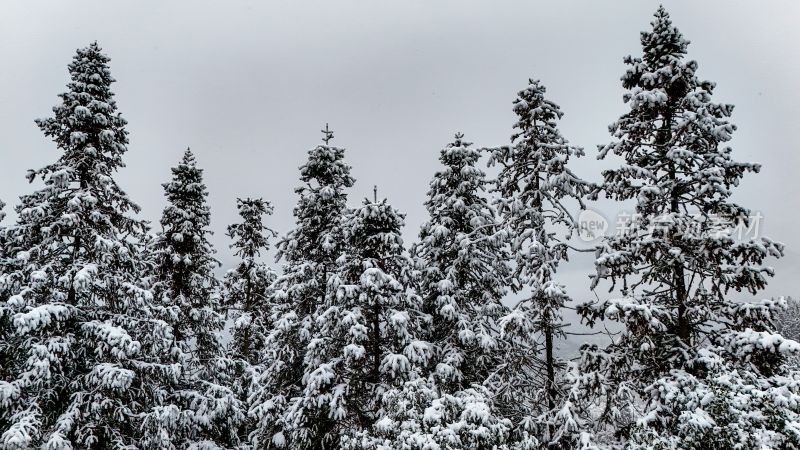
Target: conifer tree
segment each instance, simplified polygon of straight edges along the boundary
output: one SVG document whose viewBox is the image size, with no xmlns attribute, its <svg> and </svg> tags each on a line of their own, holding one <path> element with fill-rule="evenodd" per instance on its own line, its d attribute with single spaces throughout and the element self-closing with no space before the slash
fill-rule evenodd
<svg viewBox="0 0 800 450">
<path fill-rule="evenodd" d="M 61 153 L 56 161 L 27 175 L 30 182 L 41 178 L 44 186 L 20 198 L 16 222 L 3 231 L 3 253 L 8 256 L 0 268 L 0 283 L 3 293 L 0 315 L 13 326 L 13 337 L 3 350 L 3 379 L 0 383 L 0 449 L 7 450 L 42 448 L 53 450 L 139 448 L 135 435 L 142 406 L 149 403 L 146 384 L 155 366 L 139 340 L 148 336 L 160 336 L 169 333 L 148 318 L 150 295 L 136 284 L 140 271 L 138 242 L 146 231 L 146 224 L 131 215 L 139 211 L 112 177 L 124 165 L 122 159 L 128 143 L 126 123 L 118 111 L 110 86 L 113 81 L 106 57 L 96 42 L 78 51 L 68 67 L 70 80 L 52 117 L 36 121 L 41 130 L 56 143 Z"/>
<path fill-rule="evenodd" d="M 11 355 L 11 350 L 15 347 L 14 338 L 14 331 L 11 319 L 11 309 L 4 306 L 5 301 L 10 295 L 5 284 L 1 282 L 4 278 L 0 275 L 0 361 L 10 361 Z M 10 261 L 5 254 L 5 228 L 3 222 L 5 215 L 4 208 L 5 204 L 0 198 L 0 274 L 10 269 L 9 265 Z M 9 380 L 11 376 L 11 365 L 0 364 L 0 380 Z M 7 425 L 4 421 L 6 418 L 2 411 L 0 411 L 0 430 L 5 430 Z"/>
<path fill-rule="evenodd" d="M 430 342 L 429 346 L 422 342 L 416 343 L 416 368 L 404 383 L 384 383 L 382 396 L 372 400 L 379 409 L 370 427 L 352 429 L 342 437 L 341 448 L 353 450 L 408 448 L 413 449 L 441 448 L 446 449 L 510 448 L 511 421 L 497 415 L 492 392 L 482 386 L 491 371 L 505 359 L 498 341 L 497 320 L 507 312 L 500 302 L 504 289 L 507 253 L 493 210 L 482 194 L 487 183 L 484 173 L 476 167 L 481 153 L 459 134 L 441 151 L 440 158 L 444 168 L 436 173 L 431 183 L 426 205 L 431 219 L 421 227 L 419 243 L 414 246 L 413 281 L 417 288 L 424 314 L 415 316 L 417 339 Z"/>
<path fill-rule="evenodd" d="M 578 439 L 576 420 L 572 402 L 566 396 L 561 378 L 565 364 L 556 354 L 556 344 L 565 337 L 561 311 L 568 299 L 564 286 L 557 282 L 556 273 L 559 263 L 567 259 L 569 247 L 567 240 L 577 226 L 569 200 L 583 208 L 582 199 L 592 187 L 573 173 L 568 167 L 569 159 L 583 155 L 583 150 L 568 143 L 558 130 L 558 122 L 563 114 L 557 104 L 545 98 L 545 87 L 538 81 L 531 80 L 514 102 L 514 111 L 518 117 L 511 145 L 493 149 L 489 165 L 500 164 L 496 190 L 500 195 L 497 204 L 515 256 L 511 287 L 516 292 L 526 296 L 500 323 L 514 355 L 503 368 L 508 386 L 503 394 L 506 405 L 519 405 L 510 414 L 522 423 L 522 439 L 529 439 L 530 435 L 539 436 L 543 448 L 563 448 Z M 558 236 L 565 231 L 566 239 Z"/>
<path fill-rule="evenodd" d="M 433 374 L 437 386 L 446 392 L 451 393 L 484 382 L 491 371 L 504 360 L 504 352 L 498 341 L 497 321 L 507 312 L 501 303 L 508 272 L 507 264 L 508 256 L 504 240 L 499 233 L 494 210 L 483 194 L 487 183 L 484 172 L 476 167 L 481 152 L 463 139 L 463 134 L 457 133 L 454 141 L 441 151 L 440 161 L 444 167 L 433 176 L 425 205 L 431 218 L 420 228 L 420 242 L 413 247 L 416 268 L 420 273 L 418 290 L 424 304 L 423 311 L 431 316 L 431 323 L 423 337 L 434 345 Z"/>
<path fill-rule="evenodd" d="M 344 434 L 370 427 L 377 420 L 383 393 L 391 387 L 397 387 L 419 375 L 419 369 L 430 360 L 430 345 L 415 338 L 419 333 L 419 297 L 409 293 L 402 281 L 410 263 L 400 236 L 404 218 L 385 200 L 378 202 L 365 200 L 362 206 L 349 213 L 344 224 L 346 251 L 337 261 L 338 265 L 330 284 L 335 291 L 317 311 L 314 317 L 317 328 L 309 342 L 303 378 L 304 392 L 292 403 L 289 417 L 293 426 L 292 448 L 339 448 L 339 440 Z"/>
<path fill-rule="evenodd" d="M 162 230 L 156 234 L 152 244 L 152 258 L 155 264 L 152 290 L 157 304 L 161 309 L 167 321 L 173 328 L 176 351 L 186 354 L 197 362 L 206 362 L 219 352 L 220 345 L 218 333 L 223 324 L 222 310 L 216 292 L 219 283 L 212 271 L 220 264 L 213 256 L 215 252 L 209 241 L 210 210 L 206 203 L 207 190 L 202 177 L 203 170 L 197 167 L 195 158 L 191 150 L 187 149 L 178 165 L 171 169 L 173 176 L 171 181 L 163 184 L 168 204 L 164 209 L 161 220 Z"/>
<path fill-rule="evenodd" d="M 271 285 L 276 277 L 275 272 L 266 264 L 258 260 L 261 253 L 269 250 L 269 239 L 277 234 L 263 224 L 263 216 L 271 214 L 273 209 L 270 203 L 261 199 L 237 199 L 238 210 L 242 221 L 228 226 L 228 236 L 234 241 L 231 245 L 240 260 L 237 266 L 227 272 L 224 281 L 224 300 L 230 318 L 234 320 L 231 332 L 232 338 L 228 346 L 227 353 L 232 365 L 233 373 L 232 382 L 233 390 L 241 401 L 246 403 L 251 392 L 253 380 L 263 371 L 260 357 L 268 333 L 271 328 L 269 294 Z M 253 424 L 249 423 L 240 431 L 240 441 L 247 442 L 249 433 L 253 431 Z"/>
<path fill-rule="evenodd" d="M 5 224 L 3 223 L 6 215 L 4 209 L 6 205 L 1 198 L 0 201 L 0 268 L 6 259 L 5 250 Z M 0 295 L 2 295 L 2 291 L 3 287 L 0 285 Z M 1 299 L 6 297 L 0 297 Z"/>
<path fill-rule="evenodd" d="M 736 127 L 729 121 L 733 106 L 712 102 L 714 83 L 697 79 L 697 62 L 685 60 L 688 44 L 663 7 L 658 8 L 650 30 L 641 34 L 642 57 L 625 57 L 628 68 L 622 79 L 628 111 L 609 128 L 615 141 L 600 148 L 600 159 L 612 153 L 624 159 L 621 168 L 604 171 L 604 192 L 610 199 L 635 201 L 635 213 L 624 231 L 606 239 L 597 251 L 595 285 L 608 279 L 611 288 L 619 287 L 622 296 L 580 306 L 579 311 L 590 325 L 602 320 L 618 321 L 623 330 L 607 347 L 585 346 L 582 351 L 580 383 L 599 404 L 598 434 L 609 446 L 648 449 L 794 448 L 800 445 L 798 423 L 798 375 L 785 369 L 784 355 L 797 352 L 798 344 L 775 334 L 770 316 L 780 302 L 749 303 L 735 298 L 734 291 L 755 294 L 765 286 L 773 270 L 762 264 L 767 257 L 782 255 L 783 246 L 768 239 L 738 239 L 733 232 L 737 226 L 749 224 L 749 210 L 731 201 L 732 190 L 747 172 L 759 172 L 758 164 L 734 162 L 729 142 Z"/>
<path fill-rule="evenodd" d="M 149 246 L 152 273 L 151 288 L 153 293 L 156 316 L 170 326 L 172 337 L 164 363 L 178 365 L 182 375 L 163 384 L 153 383 L 151 389 L 157 392 L 160 402 L 145 418 L 143 442 L 150 448 L 181 449 L 189 447 L 218 448 L 238 444 L 237 428 L 245 420 L 246 408 L 227 385 L 228 359 L 224 357 L 220 335 L 223 325 L 224 316 L 217 290 L 219 283 L 212 271 L 220 264 L 212 257 L 215 252 L 209 241 L 210 210 L 206 203 L 207 190 L 193 154 L 188 148 L 178 165 L 171 169 L 173 175 L 171 181 L 163 184 L 168 204 L 164 209 L 161 220 L 161 228 Z"/>
<path fill-rule="evenodd" d="M 359 430 L 344 436 L 340 448 L 344 450 L 390 450 L 397 449 L 420 450 L 438 449 L 445 450 L 534 450 L 537 441 L 533 438 L 524 443 L 512 440 L 513 425 L 510 420 L 490 413 L 496 409 L 491 392 L 478 385 L 451 393 L 443 392 L 425 378 L 418 378 L 407 382 L 399 389 L 390 389 L 383 395 L 381 417 L 371 429 Z"/>
<path fill-rule="evenodd" d="M 278 259 L 284 262 L 283 273 L 274 284 L 271 296 L 273 328 L 266 340 L 263 358 L 265 366 L 254 392 L 250 413 L 258 422 L 258 427 L 253 436 L 253 443 L 257 448 L 292 447 L 294 443 L 288 441 L 287 430 L 294 425 L 289 422 L 292 399 L 298 397 L 303 391 L 304 360 L 308 344 L 316 326 L 313 315 L 320 305 L 324 305 L 331 292 L 327 285 L 337 268 L 337 260 L 343 252 L 344 240 L 341 223 L 347 200 L 346 189 L 352 187 L 354 180 L 350 174 L 350 168 L 344 161 L 344 149 L 329 145 L 334 133 L 325 126 L 323 143 L 308 152 L 308 160 L 300 169 L 301 186 L 295 189 L 299 199 L 294 211 L 296 226 L 278 245 Z M 319 430 L 327 430 L 328 422 L 317 424 Z"/>
</svg>

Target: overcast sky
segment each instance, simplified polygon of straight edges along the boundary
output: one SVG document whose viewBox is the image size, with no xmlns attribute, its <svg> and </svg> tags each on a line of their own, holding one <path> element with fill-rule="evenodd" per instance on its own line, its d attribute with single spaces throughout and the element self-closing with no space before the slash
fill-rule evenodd
<svg viewBox="0 0 800 450">
<path fill-rule="evenodd" d="M 658 2 L 644 1 L 338 1 L 35 1 L 2 1 L 0 12 L 0 195 L 12 208 L 17 196 L 31 190 L 24 178 L 25 171 L 55 160 L 58 151 L 39 131 L 32 119 L 49 115 L 67 81 L 66 67 L 76 49 L 97 39 L 110 57 L 118 107 L 129 122 L 130 146 L 119 182 L 143 209 L 142 216 L 156 223 L 164 204 L 162 186 L 185 148 L 190 145 L 205 172 L 219 257 L 227 266 L 232 263 L 224 228 L 236 218 L 236 196 L 264 196 L 277 208 L 270 224 L 282 233 L 291 227 L 298 167 L 315 144 L 326 121 L 335 131 L 334 145 L 343 146 L 357 182 L 351 196 L 351 204 L 370 194 L 373 185 L 407 216 L 405 238 L 412 241 L 425 217 L 423 201 L 441 149 L 457 130 L 481 147 L 508 143 L 514 118 L 510 104 L 529 77 L 541 79 L 566 114 L 560 126 L 564 135 L 588 153 L 574 168 L 586 179 L 599 180 L 599 170 L 619 160 L 597 162 L 596 145 L 609 142 L 607 126 L 626 110 L 619 80 L 625 55 L 640 52 L 639 32 L 647 28 Z M 699 77 L 717 81 L 716 101 L 736 104 L 733 121 L 740 127 L 733 141 L 735 159 L 762 162 L 762 174 L 747 176 L 734 198 L 765 216 L 761 231 L 788 245 L 787 257 L 773 263 L 778 274 L 764 295 L 798 294 L 800 175 L 800 2 L 670 1 L 665 4 L 685 36 L 692 41 L 688 56 L 700 63 Z M 563 268 L 562 277 L 577 300 L 589 299 L 587 272 L 593 265 L 585 255 Z M 600 206 L 611 218 L 618 206 L 605 204 Z"/>
</svg>

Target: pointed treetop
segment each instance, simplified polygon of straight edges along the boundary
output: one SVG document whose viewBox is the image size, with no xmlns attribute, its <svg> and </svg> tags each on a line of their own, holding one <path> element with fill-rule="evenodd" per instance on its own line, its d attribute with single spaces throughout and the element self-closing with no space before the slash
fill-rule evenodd
<svg viewBox="0 0 800 450">
<path fill-rule="evenodd" d="M 236 199 L 237 208 L 240 216 L 244 221 L 241 223 L 229 225 L 227 235 L 235 241 L 229 247 L 236 249 L 235 254 L 244 258 L 253 258 L 259 255 L 262 250 L 267 250 L 270 248 L 268 238 L 277 236 L 275 232 L 269 228 L 263 225 L 262 216 L 273 214 L 273 207 L 271 203 L 260 198 L 251 198 L 249 197 L 244 199 L 240 198 Z"/>
<path fill-rule="evenodd" d="M 374 185 L 373 190 L 373 199 L 374 203 L 377 203 L 377 189 L 378 191 L 377 185 Z"/>
<path fill-rule="evenodd" d="M 104 52 L 96 40 L 85 47 L 77 49 L 72 61 L 68 66 L 72 81 L 84 83 L 83 90 L 87 92 L 93 93 L 91 87 L 108 86 L 115 81 L 111 76 L 108 64 L 111 59 Z"/>
<path fill-rule="evenodd" d="M 559 134 L 556 122 L 562 118 L 563 113 L 557 104 L 544 97 L 547 90 L 540 80 L 528 79 L 528 86 L 517 93 L 517 97 L 513 102 L 513 111 L 519 117 L 513 127 L 519 131 L 511 135 L 511 141 L 515 142 L 522 137 L 523 142 L 532 139 L 536 141 L 543 139 L 562 144 L 568 142 Z"/>
<path fill-rule="evenodd" d="M 323 140 L 327 146 L 328 145 L 330 140 L 333 139 L 334 135 L 333 130 L 329 129 L 328 123 L 326 123 L 325 129 L 320 131 L 324 134 Z"/>
<path fill-rule="evenodd" d="M 182 164 L 184 165 L 195 166 L 196 164 L 196 160 L 192 152 L 188 146 L 184 153 L 182 160 Z"/>
<path fill-rule="evenodd" d="M 272 214 L 273 210 L 272 204 L 268 201 L 263 200 L 263 198 L 252 198 L 249 197 L 245 198 L 237 198 L 236 201 L 239 212 L 242 217 L 255 217 L 266 214 Z"/>
<path fill-rule="evenodd" d="M 61 102 L 53 108 L 54 116 L 39 119 L 35 121 L 44 134 L 52 139 L 64 153 L 57 164 L 70 166 L 78 170 L 83 178 L 82 182 L 84 186 L 89 182 L 87 176 L 91 173 L 100 173 L 108 176 L 124 165 L 121 157 L 127 151 L 128 133 L 125 129 L 126 121 L 117 110 L 113 91 L 109 88 L 114 81 L 108 63 L 110 59 L 100 51 L 100 46 L 95 43 L 77 50 L 68 66 L 70 80 L 67 84 L 67 90 L 59 95 Z M 39 171 L 40 175 L 57 168 L 52 165 Z"/>
<path fill-rule="evenodd" d="M 196 159 L 192 151 L 187 147 L 178 163 L 169 169 L 173 175 L 169 182 L 162 183 L 166 195 L 170 202 L 181 204 L 189 198 L 197 195 L 204 197 L 208 196 L 205 184 L 203 182 L 203 169 L 198 167 Z M 202 208 L 208 210 L 206 204 Z M 200 200 L 195 198 L 192 202 Z"/>
<path fill-rule="evenodd" d="M 472 143 L 465 140 L 465 135 L 461 132 L 455 132 L 453 141 L 448 143 L 444 148 L 440 150 L 439 160 L 444 166 L 450 168 L 447 170 L 457 170 L 465 165 L 473 165 L 480 157 L 480 150 L 471 148 Z M 443 172 L 437 172 L 436 177 L 443 176 Z M 437 183 L 441 180 L 433 180 Z"/>
<path fill-rule="evenodd" d="M 356 220 L 363 221 L 358 226 L 362 229 L 359 231 L 350 227 L 345 231 L 353 235 L 363 231 L 365 227 L 370 228 L 375 226 L 375 224 L 390 222 L 397 226 L 398 229 L 402 228 L 404 224 L 405 214 L 400 212 L 392 206 L 386 197 L 378 201 L 372 201 L 368 198 L 363 198 L 361 206 L 352 210 L 352 217 L 359 218 Z"/>
<path fill-rule="evenodd" d="M 690 41 L 686 40 L 678 29 L 672 22 L 669 14 L 661 4 L 654 15 L 654 19 L 651 23 L 652 27 L 652 31 L 645 31 L 641 33 L 641 42 L 645 55 L 645 59 L 651 62 L 655 62 L 660 58 L 667 56 L 676 56 L 686 54 Z"/>
</svg>

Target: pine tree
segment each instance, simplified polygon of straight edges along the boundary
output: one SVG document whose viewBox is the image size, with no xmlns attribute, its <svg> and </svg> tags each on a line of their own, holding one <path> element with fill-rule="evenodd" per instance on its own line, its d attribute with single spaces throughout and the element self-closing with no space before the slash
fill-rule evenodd
<svg viewBox="0 0 800 450">
<path fill-rule="evenodd" d="M 7 257 L 4 252 L 5 248 L 5 232 L 4 232 L 6 228 L 3 222 L 6 215 L 4 209 L 6 205 L 1 198 L 0 200 L 0 267 L 3 267 L 3 264 Z M 3 288 L 0 284 L 0 298 L 6 298 L 2 293 Z"/>
<path fill-rule="evenodd" d="M 341 223 L 347 200 L 346 189 L 353 186 L 354 181 L 350 174 L 350 168 L 344 161 L 344 149 L 328 145 L 334 134 L 325 126 L 323 143 L 308 152 L 308 160 L 300 169 L 302 185 L 294 190 L 300 197 L 294 211 L 296 226 L 278 245 L 278 259 L 284 261 L 283 273 L 274 283 L 271 301 L 273 328 L 266 340 L 263 358 L 265 366 L 254 392 L 250 414 L 258 420 L 258 428 L 253 435 L 253 443 L 256 448 L 292 447 L 287 431 L 295 425 L 288 422 L 288 416 L 291 411 L 291 401 L 302 393 L 305 353 L 315 326 L 313 315 L 319 305 L 324 305 L 331 292 L 327 284 L 337 268 L 337 260 L 343 252 L 344 240 Z M 318 429 L 325 430 L 330 424 L 320 422 Z"/>
<path fill-rule="evenodd" d="M 339 448 L 339 440 L 344 434 L 370 427 L 377 419 L 383 392 L 417 377 L 420 370 L 430 360 L 430 345 L 415 338 L 419 333 L 419 298 L 409 293 L 402 281 L 410 264 L 400 234 L 404 218 L 386 200 L 375 202 L 365 200 L 362 206 L 349 213 L 344 224 L 346 251 L 337 261 L 338 265 L 330 284 L 335 291 L 314 315 L 317 328 L 310 339 L 303 378 L 304 390 L 291 405 L 289 417 L 293 426 L 292 448 Z"/>
<path fill-rule="evenodd" d="M 138 243 L 146 230 L 146 224 L 130 215 L 139 211 L 112 177 L 123 165 L 122 159 L 128 141 L 125 121 L 118 112 L 110 86 L 113 81 L 108 65 L 109 59 L 95 42 L 79 50 L 69 65 L 68 91 L 60 95 L 61 103 L 53 108 L 54 117 L 37 120 L 38 127 L 63 151 L 56 161 L 27 175 L 30 182 L 40 177 L 44 185 L 33 193 L 22 196 L 16 209 L 18 220 L 3 231 L 3 253 L 9 257 L 0 269 L 3 298 L 1 316 L 13 326 L 13 337 L 4 343 L 3 379 L 0 383 L 0 449 L 44 448 L 52 450 L 138 448 L 135 432 L 142 406 L 148 403 L 146 383 L 155 368 L 139 339 L 169 333 L 148 318 L 149 293 L 136 284 L 140 268 Z"/>
<path fill-rule="evenodd" d="M 0 275 L 0 298 L 3 302 L 0 305 L 0 361 L 10 361 L 11 355 L 11 351 L 15 345 L 13 341 L 14 337 L 14 331 L 10 308 L 5 307 L 5 301 L 10 295 L 5 284 L 1 282 L 4 278 Z M 11 262 L 5 254 L 5 227 L 3 223 L 5 216 L 5 204 L 0 198 L 0 274 L 5 272 L 10 268 L 9 263 Z M 9 380 L 11 377 L 11 365 L 0 364 L 0 380 Z M 5 430 L 7 426 L 5 419 L 5 414 L 0 410 L 0 430 Z"/>
<path fill-rule="evenodd" d="M 697 79 L 697 62 L 685 60 L 688 44 L 663 7 L 658 8 L 650 30 L 641 34 L 643 56 L 624 58 L 629 67 L 622 79 L 629 111 L 609 128 L 615 140 L 600 148 L 600 159 L 613 152 L 625 161 L 619 169 L 604 171 L 604 192 L 610 199 L 635 201 L 635 213 L 622 232 L 605 240 L 597 251 L 595 284 L 608 279 L 613 290 L 619 283 L 622 296 L 581 306 L 578 311 L 590 325 L 602 320 L 618 321 L 623 331 L 606 347 L 584 346 L 582 354 L 580 382 L 601 407 L 598 414 L 599 434 L 611 445 L 629 448 L 678 448 L 685 449 L 736 448 L 794 448 L 800 444 L 798 421 L 798 374 L 787 372 L 783 356 L 798 351 L 798 344 L 774 333 L 770 315 L 780 302 L 750 303 L 733 298 L 733 292 L 758 293 L 773 270 L 762 265 L 767 256 L 781 256 L 784 247 L 766 238 L 738 240 L 732 231 L 748 222 L 749 210 L 731 201 L 732 190 L 747 172 L 759 172 L 758 164 L 734 162 L 731 148 L 726 145 L 736 127 L 729 121 L 733 106 L 712 102 L 714 83 Z"/>
<path fill-rule="evenodd" d="M 556 127 L 563 114 L 558 106 L 545 98 L 545 87 L 538 81 L 531 80 L 514 102 L 514 111 L 518 117 L 511 145 L 493 149 L 489 165 L 500 164 L 500 171 L 497 177 L 498 208 L 511 243 L 511 251 L 515 256 L 511 290 L 527 296 L 499 322 L 514 354 L 503 368 L 509 385 L 503 393 L 507 405 L 519 405 L 510 414 L 522 422 L 522 438 L 527 439 L 530 434 L 540 436 L 543 448 L 561 448 L 578 439 L 574 406 L 565 394 L 561 379 L 565 363 L 556 356 L 557 341 L 564 338 L 564 322 L 561 311 L 569 300 L 564 287 L 557 282 L 556 273 L 559 263 L 567 259 L 569 247 L 567 239 L 578 226 L 566 201 L 571 200 L 583 208 L 582 199 L 592 187 L 573 173 L 567 166 L 570 158 L 584 155 L 581 148 L 570 145 Z M 566 239 L 558 237 L 557 232 L 566 232 Z"/>
<path fill-rule="evenodd" d="M 371 429 L 358 431 L 343 437 L 341 450 L 392 450 L 397 449 L 420 450 L 438 449 L 445 450 L 477 450 L 482 449 L 505 450 L 526 450 L 536 448 L 515 442 L 511 438 L 513 427 L 510 419 L 497 417 L 489 412 L 495 410 L 492 393 L 478 385 L 452 393 L 442 393 L 429 379 L 419 378 L 407 382 L 399 389 L 390 389 L 384 395 L 382 401 L 383 409 L 382 416 Z M 533 438 L 528 443 L 533 445 L 537 442 Z"/>
<path fill-rule="evenodd" d="M 215 252 L 209 241 L 210 210 L 206 203 L 207 190 L 202 177 L 203 170 L 197 167 L 194 155 L 187 149 L 178 165 L 172 169 L 173 179 L 163 185 L 168 204 L 164 209 L 161 220 L 162 230 L 156 235 L 152 245 L 152 258 L 156 264 L 152 289 L 156 302 L 162 310 L 167 321 L 173 328 L 176 351 L 186 354 L 193 353 L 190 357 L 198 361 L 207 361 L 219 352 L 218 332 L 222 329 L 223 319 L 216 291 L 219 283 L 212 271 L 220 264 L 213 256 Z"/>
<path fill-rule="evenodd" d="M 156 315 L 171 327 L 172 339 L 164 362 L 178 365 L 181 369 L 181 376 L 164 384 L 153 383 L 151 389 L 158 390 L 161 403 L 146 416 L 143 443 L 152 448 L 179 449 L 194 445 L 203 448 L 215 448 L 238 444 L 236 429 L 244 420 L 246 412 L 244 405 L 226 385 L 227 363 L 220 338 L 224 317 L 217 290 L 219 283 L 212 271 L 220 264 L 212 257 L 215 252 L 209 241 L 210 210 L 206 203 L 207 191 L 202 174 L 191 151 L 187 149 L 178 165 L 171 169 L 173 176 L 171 181 L 163 184 L 168 204 L 164 209 L 161 220 L 162 231 L 158 232 L 150 244 L 151 269 L 153 273 L 151 284 Z"/>
<path fill-rule="evenodd" d="M 440 448 L 449 449 L 510 448 L 511 421 L 498 415 L 491 391 L 481 386 L 495 367 L 501 364 L 505 356 L 498 340 L 497 320 L 506 312 L 500 301 L 503 294 L 508 258 L 493 210 L 482 194 L 487 183 L 484 173 L 475 166 L 481 154 L 459 135 L 441 151 L 440 160 L 445 167 L 433 176 L 426 204 L 431 219 L 421 227 L 419 243 L 414 246 L 413 277 L 424 314 L 412 314 L 416 339 L 431 342 L 414 344 L 416 362 L 405 383 L 383 382 L 382 396 L 368 399 L 379 409 L 366 428 L 354 427 L 342 437 L 341 447 L 348 450 L 389 449 L 399 448 L 418 449 Z"/>
<path fill-rule="evenodd" d="M 505 359 L 502 347 L 498 343 L 497 321 L 507 312 L 501 303 L 508 272 L 506 263 L 509 258 L 492 208 L 483 193 L 487 184 L 484 173 L 476 167 L 481 152 L 463 139 L 463 134 L 457 133 L 454 141 L 441 151 L 440 161 L 444 167 L 433 176 L 425 205 L 431 218 L 422 227 L 419 235 L 420 241 L 413 249 L 415 264 L 420 273 L 418 290 L 424 302 L 423 312 L 432 316 L 426 339 L 434 345 L 433 374 L 437 386 L 449 394 L 484 382 L 491 371 Z"/>
<path fill-rule="evenodd" d="M 264 370 L 261 365 L 260 352 L 265 347 L 266 336 L 271 328 L 269 295 L 270 287 L 276 278 L 276 274 L 269 266 L 258 259 L 261 253 L 269 250 L 269 239 L 277 234 L 263 224 L 263 216 L 272 214 L 272 205 L 263 199 L 237 199 L 238 209 L 242 222 L 228 226 L 228 236 L 234 241 L 231 245 L 240 260 L 236 267 L 226 273 L 224 281 L 224 302 L 234 322 L 231 332 L 232 338 L 228 346 L 227 353 L 232 362 L 233 374 L 232 380 L 233 390 L 242 402 L 246 403 L 251 392 L 253 380 Z M 253 431 L 255 425 L 248 422 L 240 432 L 240 441 L 247 442 L 249 433 Z"/>
</svg>

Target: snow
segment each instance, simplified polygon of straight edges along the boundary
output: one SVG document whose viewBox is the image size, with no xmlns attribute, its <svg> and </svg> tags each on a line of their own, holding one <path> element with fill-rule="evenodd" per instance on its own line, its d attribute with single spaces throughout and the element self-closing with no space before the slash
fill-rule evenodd
<svg viewBox="0 0 800 450">
<path fill-rule="evenodd" d="M 732 200 L 741 179 L 760 165 L 734 161 L 732 106 L 712 102 L 714 83 L 697 78 L 698 63 L 686 59 L 689 44 L 660 6 L 649 30 L 641 34 L 642 55 L 625 57 L 625 114 L 610 126 L 611 142 L 599 148 L 600 160 L 612 153 L 619 163 L 604 170 L 599 186 L 583 180 L 570 170 L 573 160 L 585 154 L 558 129 L 563 113 L 539 80 L 529 80 L 512 105 L 516 117 L 510 145 L 479 150 L 458 133 L 439 151 L 439 166 L 429 183 L 425 205 L 428 215 L 411 247 L 402 238 L 405 217 L 385 198 L 349 203 L 347 193 L 355 184 L 342 148 L 332 146 L 329 128 L 300 169 L 294 228 L 278 240 L 279 275 L 265 259 L 277 234 L 263 223 L 274 209 L 264 199 L 235 199 L 241 220 L 226 227 L 236 263 L 219 280 L 203 171 L 188 148 L 163 186 L 167 204 L 153 231 L 115 180 L 128 145 L 126 126 L 113 98 L 108 60 L 96 43 L 78 51 L 69 67 L 70 80 L 51 116 L 35 122 L 60 150 L 52 163 L 27 175 L 37 186 L 19 198 L 17 222 L 0 225 L 0 450 L 61 450 L 110 446 L 121 449 L 254 450 L 264 448 L 338 448 L 344 450 L 569 449 L 740 448 L 794 448 L 800 445 L 800 311 L 784 299 L 744 302 L 735 293 L 758 294 L 774 273 L 768 259 L 784 255 L 784 245 L 764 237 L 735 239 L 750 211 Z M 597 247 L 592 285 L 613 291 L 574 308 L 584 324 L 610 336 L 607 345 L 585 344 L 574 361 L 564 361 L 558 351 L 567 335 L 564 311 L 573 309 L 558 270 L 571 255 L 579 211 L 600 194 L 636 207 L 623 233 L 604 237 Z M 494 180 L 479 167 L 487 153 Z M 514 306 L 502 303 L 510 293 L 519 300 Z"/>
<path fill-rule="evenodd" d="M 124 391 L 130 388 L 136 375 L 132 370 L 123 368 L 111 363 L 102 363 L 94 366 L 91 371 L 87 379 L 90 384 L 94 385 L 93 387 L 119 391 Z"/>
<path fill-rule="evenodd" d="M 39 329 L 50 325 L 57 321 L 66 321 L 74 315 L 76 309 L 64 304 L 47 304 L 35 307 L 24 313 L 19 313 L 14 315 L 13 320 L 17 333 L 24 334 L 30 333 Z"/>
<path fill-rule="evenodd" d="M 17 417 L 15 422 L 0 436 L 0 444 L 2 444 L 4 449 L 11 450 L 28 450 L 31 444 L 39 435 L 39 430 L 40 422 L 34 414 L 30 412 L 25 412 Z M 61 450 L 66 450 L 71 447 L 65 446 Z"/>
</svg>

